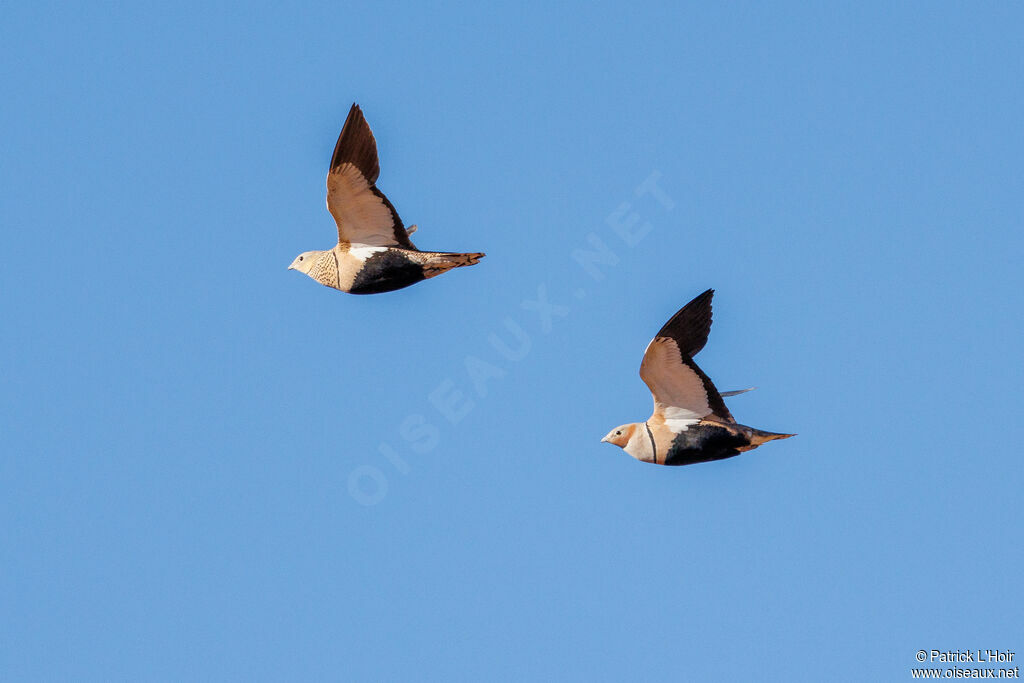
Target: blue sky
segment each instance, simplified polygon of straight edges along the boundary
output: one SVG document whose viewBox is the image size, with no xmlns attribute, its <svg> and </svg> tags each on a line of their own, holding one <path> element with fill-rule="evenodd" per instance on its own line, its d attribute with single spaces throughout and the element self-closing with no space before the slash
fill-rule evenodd
<svg viewBox="0 0 1024 683">
<path fill-rule="evenodd" d="M 0 274 L 2 386 L 0 673 L 8 680 L 494 680 L 894 680 L 908 677 L 917 649 L 1024 649 L 1021 621 L 1021 318 L 1024 121 L 1022 9 L 1009 3 L 790 4 L 537 6 L 221 3 L 69 5 L 18 1 L 4 5 L 0 45 L 0 202 L 6 259 Z M 300 251 L 331 247 L 336 232 L 324 205 L 326 163 L 351 102 L 360 102 L 380 144 L 380 182 L 425 249 L 487 251 L 484 262 L 402 291 L 373 297 L 343 296 L 285 268 Z M 674 311 L 708 286 L 717 289 L 712 337 L 698 361 L 722 389 L 760 387 L 729 402 L 741 423 L 800 435 L 728 461 L 682 468 L 647 467 L 599 440 L 612 426 L 648 417 L 651 398 L 636 373 L 645 344 Z M 572 257 L 598 240 L 616 254 L 595 276 Z M 643 234 L 629 245 L 613 226 Z"/>
</svg>

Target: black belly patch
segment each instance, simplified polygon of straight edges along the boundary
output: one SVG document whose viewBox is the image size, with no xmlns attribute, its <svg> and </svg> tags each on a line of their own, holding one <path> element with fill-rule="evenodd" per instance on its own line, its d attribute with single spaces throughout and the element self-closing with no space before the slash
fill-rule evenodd
<svg viewBox="0 0 1024 683">
<path fill-rule="evenodd" d="M 357 274 L 349 291 L 353 294 L 371 294 L 392 291 L 406 287 L 425 279 L 422 267 L 405 256 L 401 250 L 388 249 L 387 251 L 376 253 L 367 259 Z"/>
<path fill-rule="evenodd" d="M 676 436 L 672 443 L 665 460 L 666 465 L 677 466 L 717 460 L 732 457 L 740 453 L 739 448 L 749 445 L 748 440 L 743 436 L 725 428 L 712 425 L 699 424 L 691 426 Z"/>
</svg>

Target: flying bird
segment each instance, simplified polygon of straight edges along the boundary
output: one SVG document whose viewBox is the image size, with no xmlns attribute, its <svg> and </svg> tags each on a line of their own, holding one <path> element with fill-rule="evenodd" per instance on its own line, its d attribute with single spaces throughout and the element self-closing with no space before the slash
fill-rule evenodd
<svg viewBox="0 0 1024 683">
<path fill-rule="evenodd" d="M 307 251 L 296 257 L 289 267 L 306 274 L 323 285 L 354 294 L 372 294 L 400 289 L 441 274 L 453 268 L 476 264 L 485 254 L 419 251 L 409 239 L 417 226 L 405 227 L 393 205 L 375 184 L 379 175 L 379 165 L 375 139 L 358 105 L 352 104 L 334 151 L 327 179 L 327 207 L 337 224 L 338 242 L 331 250 Z"/>
<path fill-rule="evenodd" d="M 685 465 L 728 458 L 753 449 L 771 440 L 788 438 L 795 435 L 768 432 L 738 424 L 727 408 L 722 397 L 742 393 L 746 390 L 720 394 L 708 376 L 698 367 L 693 358 L 706 344 L 712 320 L 711 302 L 714 291 L 709 289 L 680 309 L 663 327 L 646 348 L 639 374 L 652 393 L 654 401 L 653 415 L 645 422 L 622 425 L 610 431 L 601 441 L 621 447 L 636 460 L 661 465 Z"/>
</svg>

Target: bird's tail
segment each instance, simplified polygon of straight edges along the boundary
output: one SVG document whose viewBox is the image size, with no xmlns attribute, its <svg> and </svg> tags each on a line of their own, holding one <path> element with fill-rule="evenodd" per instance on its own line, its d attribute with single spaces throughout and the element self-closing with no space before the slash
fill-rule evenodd
<svg viewBox="0 0 1024 683">
<path fill-rule="evenodd" d="M 769 441 L 789 438 L 797 435 L 795 434 L 775 433 L 763 431 L 757 429 L 753 429 L 750 438 L 751 447 L 755 448 Z"/>
<path fill-rule="evenodd" d="M 483 253 L 451 253 L 435 252 L 430 254 L 429 258 L 423 266 L 424 273 L 426 278 L 434 277 L 454 268 L 473 265 L 486 255 Z"/>
</svg>

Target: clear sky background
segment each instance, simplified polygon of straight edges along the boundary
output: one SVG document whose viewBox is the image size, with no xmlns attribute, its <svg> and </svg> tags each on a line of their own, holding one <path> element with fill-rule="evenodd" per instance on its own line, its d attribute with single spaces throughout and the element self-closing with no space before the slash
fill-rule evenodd
<svg viewBox="0 0 1024 683">
<path fill-rule="evenodd" d="M 1024 10 L 1010 3 L 791 4 L 518 5 L 83 3 L 12 2 L 0 8 L 0 213 L 3 228 L 0 507 L 0 673 L 5 680 L 525 680 L 906 680 L 917 649 L 1024 649 L 1021 613 L 1022 377 Z M 482 263 L 385 296 L 348 297 L 285 268 L 301 250 L 330 248 L 337 234 L 323 203 L 329 157 L 351 102 L 360 102 L 379 142 L 383 188 L 425 249 L 487 251 Z M 717 289 L 712 337 L 698 360 L 722 390 L 760 387 L 728 402 L 741 423 L 800 435 L 727 461 L 681 468 L 644 465 L 599 440 L 611 427 L 650 415 L 650 395 L 636 373 L 647 341 L 679 307 L 709 286 Z M 616 254 L 595 276 L 572 257 L 597 241 Z M 638 238 L 627 244 L 613 227 L 629 221 Z M 664 194 L 641 191 L 652 176 Z"/>
</svg>

